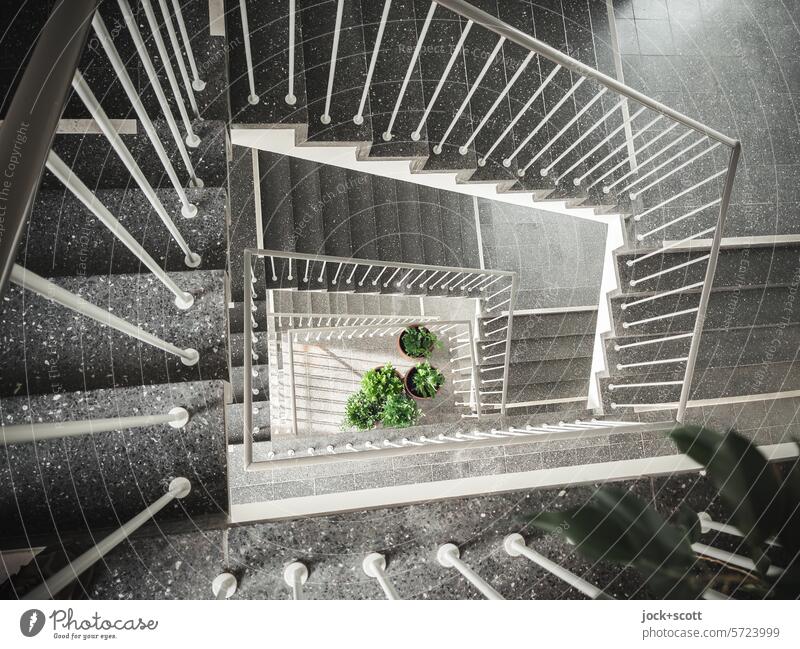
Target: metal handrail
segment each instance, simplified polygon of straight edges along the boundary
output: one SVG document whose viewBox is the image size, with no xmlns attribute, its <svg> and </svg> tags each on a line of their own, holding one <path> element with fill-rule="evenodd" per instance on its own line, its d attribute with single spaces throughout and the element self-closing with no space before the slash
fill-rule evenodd
<svg viewBox="0 0 800 649">
<path fill-rule="evenodd" d="M 711 247 L 694 328 L 676 416 L 678 422 L 684 421 L 707 308 L 711 293 L 724 226 L 741 148 L 741 141 L 730 137 L 686 115 L 583 63 L 524 32 L 509 25 L 498 18 L 476 7 L 465 0 L 433 0 L 438 4 L 458 15 L 518 45 L 586 78 L 590 78 L 607 88 L 703 135 L 730 148 L 731 152 L 720 203 L 719 213 Z"/>
<path fill-rule="evenodd" d="M 513 27 L 496 17 L 476 7 L 465 0 L 433 0 L 438 4 L 490 31 L 530 51 L 537 53 L 562 67 L 594 80 L 617 93 L 635 101 L 684 125 L 732 148 L 739 141 L 722 133 L 655 100 L 627 85 L 589 66 L 522 31 Z"/>
<path fill-rule="evenodd" d="M 243 251 L 244 271 L 244 347 L 243 390 L 244 398 L 243 431 L 245 440 L 243 456 L 245 471 L 255 471 L 267 469 L 270 463 L 254 462 L 251 435 L 253 426 L 252 405 L 253 373 L 253 313 L 255 308 L 253 280 L 253 260 L 262 258 L 279 259 L 298 262 L 320 262 L 329 267 L 340 265 L 336 277 L 345 265 L 352 267 L 351 278 L 358 267 L 365 267 L 370 271 L 374 268 L 413 271 L 417 270 L 456 276 L 459 280 L 454 286 L 465 291 L 481 291 L 506 277 L 510 281 L 507 299 L 502 291 L 497 304 L 487 308 L 487 312 L 506 307 L 500 317 L 506 317 L 503 374 L 503 388 L 499 414 L 504 416 L 507 394 L 507 379 L 509 370 L 514 308 L 518 284 L 517 272 L 510 271 L 375 260 L 293 252 L 289 251 L 248 248 Z M 488 301 L 497 297 L 496 293 L 488 296 L 478 295 L 473 297 Z M 480 391 L 480 377 L 475 378 L 475 393 Z M 466 278 L 468 286 L 460 283 Z M 266 313 L 268 320 L 273 314 Z M 296 268 L 299 280 L 300 271 Z"/>
<path fill-rule="evenodd" d="M 0 131 L 0 226 L 0 297 L 5 294 L 25 224 L 29 216 L 44 172 L 45 166 L 79 61 L 90 31 L 92 19 L 100 0 L 58 0 L 42 30 L 10 105 Z"/>
</svg>

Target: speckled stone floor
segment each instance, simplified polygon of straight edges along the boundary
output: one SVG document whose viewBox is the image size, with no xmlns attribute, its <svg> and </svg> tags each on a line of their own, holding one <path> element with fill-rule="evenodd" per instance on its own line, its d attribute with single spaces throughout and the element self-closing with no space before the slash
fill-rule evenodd
<svg viewBox="0 0 800 649">
<path fill-rule="evenodd" d="M 98 575 L 85 594 L 92 598 L 129 599 L 154 598 L 159 599 L 210 598 L 212 578 L 224 570 L 230 570 L 240 579 L 236 598 L 259 599 L 287 599 L 289 592 L 282 579 L 283 566 L 294 559 L 305 562 L 311 571 L 304 595 L 312 599 L 382 599 L 377 583 L 361 572 L 361 559 L 371 551 L 383 552 L 388 558 L 388 575 L 404 598 L 429 599 L 475 599 L 481 597 L 456 571 L 443 569 L 434 559 L 439 544 L 453 542 L 461 548 L 462 558 L 508 599 L 571 599 L 583 596 L 522 558 L 509 558 L 501 548 L 502 539 L 510 532 L 522 532 L 531 546 L 553 560 L 568 564 L 570 569 L 618 598 L 642 598 L 648 596 L 634 571 L 603 563 L 593 564 L 575 556 L 561 540 L 529 529 L 526 522 L 538 511 L 564 508 L 581 503 L 593 492 L 592 486 L 570 489 L 512 493 L 299 520 L 250 525 L 231 529 L 135 539 L 107 557 L 104 571 Z M 681 502 L 689 502 L 696 511 L 708 510 L 716 520 L 727 520 L 707 482 L 698 475 L 688 474 L 656 479 L 645 478 L 621 484 L 652 503 L 662 515 L 669 517 Z M 703 540 L 717 543 L 710 535 Z"/>
</svg>

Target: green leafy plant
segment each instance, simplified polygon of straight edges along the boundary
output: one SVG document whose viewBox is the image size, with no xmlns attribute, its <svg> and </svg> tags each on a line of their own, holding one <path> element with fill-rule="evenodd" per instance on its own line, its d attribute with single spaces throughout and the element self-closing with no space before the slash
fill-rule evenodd
<svg viewBox="0 0 800 649">
<path fill-rule="evenodd" d="M 426 398 L 434 397 L 445 381 L 445 378 L 441 371 L 431 365 L 427 361 L 422 363 L 417 364 L 413 370 L 411 380 L 413 392 L 419 396 Z"/>
<path fill-rule="evenodd" d="M 403 394 L 392 394 L 387 398 L 380 416 L 384 425 L 389 427 L 400 428 L 412 426 L 417 422 L 421 415 L 421 411 L 414 401 Z"/>
<path fill-rule="evenodd" d="M 418 326 L 413 326 L 405 329 L 401 336 L 401 346 L 404 352 L 409 356 L 413 358 L 428 358 L 433 353 L 434 349 L 442 347 L 442 342 L 436 335 L 424 327 Z"/>
<path fill-rule="evenodd" d="M 533 525 L 549 532 L 563 535 L 582 555 L 591 560 L 603 560 L 634 567 L 642 576 L 649 591 L 658 598 L 697 598 L 710 588 L 721 591 L 741 590 L 751 596 L 796 599 L 800 594 L 800 485 L 800 461 L 796 459 L 782 475 L 751 441 L 732 431 L 725 434 L 694 426 L 681 426 L 671 431 L 670 437 L 682 452 L 705 467 L 706 477 L 717 489 L 720 501 L 732 512 L 730 522 L 741 532 L 755 566 L 752 572 L 720 569 L 717 563 L 708 571 L 691 546 L 700 539 L 698 514 L 684 505 L 667 521 L 647 503 L 628 491 L 608 487 L 599 489 L 587 503 L 570 510 L 537 514 L 532 521 Z M 773 538 L 778 541 L 787 567 L 782 571 L 770 571 Z"/>
<path fill-rule="evenodd" d="M 403 384 L 401 378 L 391 364 L 388 363 L 382 367 L 370 370 L 363 375 L 361 383 L 362 391 L 367 399 L 376 404 L 380 411 L 389 396 L 403 393 Z"/>
<path fill-rule="evenodd" d="M 342 425 L 343 428 L 352 428 L 358 430 L 367 430 L 372 428 L 380 421 L 381 408 L 377 403 L 367 397 L 364 392 L 360 390 L 349 397 L 346 403 L 344 421 Z"/>
</svg>

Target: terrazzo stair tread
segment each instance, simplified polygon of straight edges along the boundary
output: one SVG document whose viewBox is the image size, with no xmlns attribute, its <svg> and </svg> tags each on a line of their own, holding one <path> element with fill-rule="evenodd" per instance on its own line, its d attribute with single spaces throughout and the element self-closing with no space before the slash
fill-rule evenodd
<svg viewBox="0 0 800 649">
<path fill-rule="evenodd" d="M 344 294 L 346 307 L 347 308 L 346 313 L 354 315 L 362 314 L 366 314 L 364 303 L 364 295 L 360 294 Z"/>
<path fill-rule="evenodd" d="M 545 383 L 583 379 L 588 380 L 591 373 L 592 357 L 577 357 L 573 358 L 517 363 L 512 363 L 509 368 L 508 385 L 517 387 L 537 383 Z"/>
<path fill-rule="evenodd" d="M 76 175 L 94 190 L 120 188 L 135 186 L 130 173 L 103 134 L 84 133 L 77 137 L 71 134 L 56 134 L 52 149 Z M 201 144 L 196 148 L 188 148 L 189 155 L 197 175 L 207 188 L 227 187 L 226 148 L 226 125 L 224 121 L 213 120 L 195 121 L 192 128 L 201 139 Z M 162 164 L 158 163 L 149 139 L 142 128 L 138 126 L 136 135 L 121 135 L 123 140 L 149 182 L 154 187 L 172 188 Z M 189 178 L 171 134 L 165 122 L 155 119 L 154 124 L 161 141 L 181 181 L 187 186 Z M 55 177 L 45 175 L 42 187 L 59 189 L 63 186 Z M 97 160 L 102 160 L 102 166 L 99 170 Z"/>
<path fill-rule="evenodd" d="M 226 377 L 227 358 L 225 336 L 224 271 L 193 271 L 182 273 L 170 273 L 172 280 L 195 297 L 194 305 L 187 311 L 179 311 L 174 304 L 174 297 L 151 276 L 125 275 L 58 278 L 53 283 L 179 347 L 197 349 L 200 355 L 199 363 L 191 368 L 183 365 L 180 358 L 139 341 L 37 295 L 12 285 L 6 293 L 0 314 L 0 338 L 4 352 L 0 357 L 0 395 L 11 396 L 25 389 L 29 394 L 50 393 L 57 384 L 64 390 L 94 389 L 188 381 L 202 377 L 206 379 L 221 379 Z"/>
<path fill-rule="evenodd" d="M 470 178 L 470 182 L 497 181 L 516 181 L 516 163 L 509 168 L 502 166 L 502 160 L 510 154 L 514 147 L 512 137 L 504 137 L 483 165 L 480 160 L 492 148 L 514 116 L 507 97 L 500 104 L 478 134 L 472 146 L 478 164 Z M 454 148 L 464 144 L 492 106 L 510 78 L 505 69 L 505 46 L 502 46 L 499 53 L 493 60 L 477 89 L 470 99 L 469 107 L 460 121 L 471 128 L 466 137 L 451 143 Z M 467 40 L 464 61 L 468 89 L 472 88 L 498 41 L 499 37 L 488 30 L 474 27 Z M 474 5 L 496 16 L 507 10 L 499 0 L 477 0 Z M 515 14 L 519 8 L 513 8 Z M 476 56 L 479 51 L 482 55 Z"/>
<path fill-rule="evenodd" d="M 295 251 L 303 253 L 318 255 L 325 254 L 325 229 L 323 223 L 322 201 L 320 188 L 319 169 L 322 165 L 315 162 L 293 157 L 289 157 L 289 164 L 291 176 L 293 218 L 294 222 Z M 302 280 L 299 288 L 308 288 Z M 303 278 L 304 274 L 298 271 L 298 276 Z M 301 270 L 305 264 L 301 263 Z"/>
<path fill-rule="evenodd" d="M 228 305 L 228 317 L 229 327 L 231 334 L 244 333 L 244 306 L 243 302 L 234 302 L 232 306 Z M 254 331 L 266 331 L 266 301 L 260 300 L 255 300 L 256 311 L 253 314 L 258 326 Z"/>
<path fill-rule="evenodd" d="M 372 181 L 370 176 L 347 170 L 348 188 L 348 201 L 352 250 L 352 257 L 359 259 L 377 259 L 379 255 L 376 242 L 377 233 L 372 202 Z"/>
<path fill-rule="evenodd" d="M 445 78 L 444 74 L 452 53 L 456 49 L 467 21 L 444 8 L 436 8 L 425 43 L 430 49 L 419 59 L 426 109 L 444 77 L 444 82 L 425 122 L 429 154 L 423 168 L 429 171 L 460 169 L 473 169 L 477 166 L 474 151 L 470 150 L 463 156 L 459 154 L 458 146 L 445 146 L 439 155 L 433 155 L 433 146 L 438 143 L 450 127 L 453 118 L 465 99 L 469 90 L 466 77 L 464 50 L 460 49 L 454 64 Z M 473 128 L 469 119 L 460 119 L 451 130 L 448 140 L 461 144 L 468 139 Z M 426 0 L 415 0 L 417 16 L 422 17 L 426 15 L 431 3 Z M 420 140 L 425 137 L 425 133 L 420 133 Z"/>
<path fill-rule="evenodd" d="M 387 130 L 405 76 L 412 59 L 413 52 L 424 14 L 417 19 L 414 0 L 393 0 L 373 76 L 373 81 L 380 80 L 380 83 L 371 83 L 368 95 L 372 126 L 370 157 L 401 158 L 427 156 L 427 131 L 423 131 L 419 142 L 412 141 L 410 136 L 421 118 L 425 108 L 419 62 L 416 63 L 403 97 L 402 102 L 393 126 L 391 140 L 385 141 L 382 136 Z M 384 4 L 369 0 L 361 0 L 361 6 L 368 62 L 371 57 Z"/>
<path fill-rule="evenodd" d="M 227 445 L 243 445 L 243 429 L 244 403 L 233 403 L 225 405 L 226 419 Z M 253 434 L 253 442 L 264 442 L 270 440 L 270 414 L 269 401 L 262 401 L 257 403 L 254 407 L 256 411 L 253 415 L 253 426 L 259 430 Z"/>
<path fill-rule="evenodd" d="M 527 289 L 519 288 L 516 293 L 515 310 L 537 309 L 542 308 L 576 307 L 594 303 L 599 299 L 597 286 L 575 286 L 577 287 Z M 498 267 L 487 258 L 487 267 Z M 525 286 L 524 280 L 519 278 L 519 286 Z"/>
<path fill-rule="evenodd" d="M 224 385 L 221 380 L 174 382 L 122 388 L 68 390 L 38 395 L 3 398 L 3 425 L 26 424 L 32 417 L 51 422 L 163 413 L 178 405 L 192 413 L 189 423 L 180 429 L 159 425 L 5 446 L 8 461 L 0 468 L 3 484 L 14 485 L 14 490 L 4 489 L 0 504 L 3 523 L 0 539 L 4 547 L 14 546 L 13 541 L 45 545 L 68 537 L 83 537 L 116 527 L 119 521 L 128 520 L 163 495 L 169 482 L 175 477 L 187 476 L 192 484 L 191 493 L 178 504 L 170 504 L 156 516 L 156 523 L 187 522 L 196 517 L 206 517 L 223 522 L 228 508 L 224 428 Z"/>
<path fill-rule="evenodd" d="M 551 337 L 594 333 L 596 327 L 597 309 L 581 311 L 569 311 L 557 313 L 515 314 L 513 319 L 512 334 L 512 339 Z M 505 325 L 505 321 L 488 324 L 493 318 L 489 317 L 480 318 L 481 326 L 481 333 L 494 330 Z"/>
<path fill-rule="evenodd" d="M 311 291 L 309 294 L 311 306 L 311 313 L 318 314 L 330 313 L 330 294 L 325 291 Z"/>
<path fill-rule="evenodd" d="M 475 202 L 472 196 L 461 194 L 457 194 L 459 203 L 461 234 L 461 245 L 463 266 L 470 268 L 481 268 L 481 255 L 479 249 L 480 245 L 475 220 Z"/>
<path fill-rule="evenodd" d="M 67 190 L 63 189 L 41 189 L 38 193 L 18 250 L 17 263 L 44 277 L 84 275 L 150 274 L 150 270 Z M 181 205 L 173 189 L 156 191 L 190 249 L 200 255 L 202 270 L 225 269 L 226 229 L 225 217 L 227 192 L 220 188 L 187 190 L 190 198 L 198 206 L 198 217 L 186 220 L 180 213 Z M 100 189 L 95 192 L 97 198 L 152 257 L 161 268 L 177 272 L 190 270 L 185 263 L 185 255 L 140 190 L 132 187 L 127 189 Z M 54 220 L 58 221 L 58 237 L 53 236 Z"/>
<path fill-rule="evenodd" d="M 465 267 L 462 239 L 461 216 L 461 202 L 459 194 L 444 190 L 439 190 L 440 211 L 444 252 L 447 266 Z"/>
<path fill-rule="evenodd" d="M 563 379 L 572 380 L 584 376 L 588 378 L 590 374 L 592 356 L 577 356 L 568 358 L 558 358 L 547 360 L 518 361 L 509 364 L 508 385 L 523 386 L 530 383 L 555 382 Z"/>
<path fill-rule="evenodd" d="M 306 291 L 293 291 L 289 293 L 291 300 L 291 313 L 311 313 L 311 293 Z"/>
<path fill-rule="evenodd" d="M 293 302 L 296 291 L 280 290 L 271 291 L 272 295 L 273 307 L 273 312 L 280 313 L 292 313 L 294 308 Z"/>
<path fill-rule="evenodd" d="M 233 144 L 231 150 L 231 158 L 228 164 L 228 187 L 230 219 L 228 230 L 228 261 L 231 297 L 232 301 L 244 301 L 244 258 L 241 252 L 247 248 L 258 248 L 258 238 L 256 220 L 255 185 L 253 162 L 254 150 Z M 262 291 L 265 286 L 262 276 L 255 290 Z M 264 269 L 263 263 L 256 266 L 263 275 Z"/>
<path fill-rule="evenodd" d="M 331 165 L 321 165 L 318 170 L 324 230 L 325 235 L 324 248 L 325 255 L 349 258 L 353 255 L 349 217 L 349 207 L 347 191 L 347 174 L 344 168 Z M 333 266 L 326 271 L 329 286 L 336 276 L 337 266 Z"/>
<path fill-rule="evenodd" d="M 397 195 L 396 184 L 393 179 L 375 175 L 371 179 L 377 240 L 377 247 L 379 259 L 385 261 L 403 261 L 403 254 L 400 237 L 400 230 L 397 203 Z M 386 275 L 380 280 L 384 281 L 390 275 Z"/>
<path fill-rule="evenodd" d="M 582 357 L 591 357 L 593 348 L 594 332 L 590 335 L 561 336 L 550 338 L 512 340 L 511 351 L 511 363 L 562 359 L 568 359 Z M 485 352 L 490 355 L 496 353 L 491 348 Z"/>
<path fill-rule="evenodd" d="M 231 365 L 234 367 L 239 367 L 244 365 L 244 333 L 231 333 L 228 338 L 228 342 L 231 356 Z M 266 363 L 268 356 L 266 343 L 259 337 L 260 331 L 255 331 L 255 340 L 252 344 L 252 349 L 259 357 L 260 363 Z"/>
<path fill-rule="evenodd" d="M 708 330 L 740 326 L 759 326 L 784 322 L 788 324 L 800 322 L 800 304 L 791 299 L 793 288 L 774 286 L 747 286 L 739 289 L 725 290 L 713 290 L 710 295 L 704 325 Z M 626 327 L 624 323 L 639 322 L 644 319 L 698 307 L 700 296 L 699 290 L 686 293 L 673 295 L 629 307 L 622 311 L 621 306 L 631 296 L 616 296 L 610 300 L 615 333 L 619 335 L 656 333 L 669 331 L 675 333 L 692 331 L 696 313 L 691 313 Z"/>
<path fill-rule="evenodd" d="M 791 283 L 793 270 L 800 260 L 800 243 L 778 246 L 743 248 L 721 248 L 714 278 L 714 288 L 750 285 Z M 632 268 L 627 266 L 626 262 L 635 258 L 632 254 L 615 254 L 621 289 L 625 291 L 642 290 L 667 290 L 702 281 L 705 275 L 706 263 L 700 262 L 637 284 L 632 288 L 628 282 L 632 279 L 637 280 L 663 270 L 707 255 L 709 250 L 698 250 L 689 252 L 671 252 L 655 256 L 636 263 Z"/>
<path fill-rule="evenodd" d="M 786 325 L 782 323 L 760 327 L 749 327 L 709 330 L 704 330 L 698 352 L 696 367 L 700 368 L 739 364 L 756 364 L 762 362 L 788 361 L 794 359 L 796 352 L 796 342 L 800 333 L 800 324 Z M 626 365 L 663 359 L 684 358 L 688 355 L 691 339 L 686 338 L 619 350 L 615 350 L 615 345 L 657 339 L 659 336 L 630 336 L 605 340 L 605 347 L 609 370 L 615 375 L 633 374 L 640 372 L 642 368 L 617 368 L 618 364 Z M 661 367 L 673 367 L 669 364 Z"/>
<path fill-rule="evenodd" d="M 229 90 L 232 123 L 237 124 L 307 124 L 308 118 L 305 84 L 302 36 L 298 33 L 296 40 L 295 55 L 294 94 L 297 100 L 294 105 L 287 104 L 285 98 L 289 89 L 289 71 L 288 62 L 289 30 L 288 5 L 280 0 L 269 0 L 247 3 L 247 14 L 251 37 L 250 42 L 254 64 L 255 88 L 260 101 L 253 106 L 248 102 L 249 86 L 239 3 L 234 0 L 225 0 L 225 15 L 228 51 Z"/>
<path fill-rule="evenodd" d="M 300 0 L 297 4 L 297 19 L 301 26 L 308 116 L 308 139 L 312 141 L 360 142 L 370 139 L 372 130 L 369 106 L 365 113 L 362 125 L 355 125 L 353 118 L 357 111 L 362 90 L 366 81 L 367 65 L 360 2 L 344 3 L 330 112 L 331 123 L 325 124 L 321 121 L 325 108 L 334 37 L 334 27 L 338 3 L 333 0 Z"/>
<path fill-rule="evenodd" d="M 413 298 L 406 298 L 398 296 L 391 296 L 383 295 L 381 298 L 381 308 L 380 313 L 383 315 L 410 315 L 419 313 L 419 302 Z"/>
<path fill-rule="evenodd" d="M 252 369 L 258 373 L 258 377 L 253 377 L 252 382 L 253 389 L 257 389 L 259 393 L 251 395 L 253 402 L 261 402 L 270 400 L 270 385 L 269 376 L 270 364 L 257 365 L 253 364 Z M 233 401 L 236 403 L 244 403 L 243 367 L 231 367 L 230 380 L 232 388 Z"/>
<path fill-rule="evenodd" d="M 800 386 L 800 363 L 795 361 L 717 368 L 703 374 L 695 373 L 690 394 L 690 400 L 723 398 L 795 390 Z M 609 384 L 620 385 L 624 383 L 635 383 L 635 380 L 613 378 L 601 378 L 600 383 L 604 403 L 657 403 L 667 401 L 678 401 L 681 385 L 634 388 L 617 388 L 613 390 L 608 389 Z M 673 380 L 673 374 L 662 374 L 663 380 Z M 659 376 L 650 374 L 650 381 L 657 381 Z"/>
<path fill-rule="evenodd" d="M 408 263 L 425 264 L 425 253 L 421 231 L 418 186 L 412 183 L 401 181 L 395 181 L 396 189 L 398 217 L 403 260 Z"/>
<path fill-rule="evenodd" d="M 424 252 L 425 264 L 442 266 L 447 265 L 441 223 L 442 219 L 440 210 L 438 190 L 420 185 L 417 189 L 419 200 L 420 230 Z"/>
<path fill-rule="evenodd" d="M 522 403 L 582 396 L 588 394 L 589 382 L 588 378 L 580 380 L 564 380 L 551 383 L 539 383 L 520 386 L 509 386 L 507 390 L 507 403 Z M 500 403 L 501 395 L 497 394 L 481 395 L 481 403 Z"/>
<path fill-rule="evenodd" d="M 262 222 L 264 229 L 263 238 L 265 249 L 295 252 L 294 215 L 290 161 L 288 157 L 264 151 L 259 151 L 260 186 L 262 202 Z M 288 262 L 282 259 L 274 259 L 274 269 L 276 280 L 272 280 L 272 264 L 269 259 L 265 259 L 267 274 L 267 287 L 272 288 L 292 288 L 297 286 L 296 280 L 288 280 Z"/>
</svg>

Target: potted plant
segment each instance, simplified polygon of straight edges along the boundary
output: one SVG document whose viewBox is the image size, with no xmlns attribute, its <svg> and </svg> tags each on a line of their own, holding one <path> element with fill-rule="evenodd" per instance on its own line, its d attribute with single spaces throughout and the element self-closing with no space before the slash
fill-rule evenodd
<svg viewBox="0 0 800 649">
<path fill-rule="evenodd" d="M 436 368 L 432 366 L 426 361 L 416 365 L 407 372 L 404 380 L 406 391 L 413 397 L 419 399 L 433 398 L 437 393 L 445 381 L 444 375 Z"/>
<path fill-rule="evenodd" d="M 435 348 L 442 348 L 442 343 L 437 336 L 425 327 L 420 325 L 411 325 L 404 330 L 399 336 L 397 340 L 398 348 L 401 354 L 413 360 L 423 358 L 429 358 Z"/>
<path fill-rule="evenodd" d="M 401 394 L 403 391 L 403 382 L 400 374 L 390 363 L 386 363 L 384 366 L 375 368 L 366 372 L 362 378 L 361 384 L 361 388 L 367 398 L 372 401 L 378 404 L 380 410 L 382 407 L 388 397 L 394 394 Z"/>
<path fill-rule="evenodd" d="M 415 402 L 410 399 L 404 394 L 393 394 L 388 397 L 380 414 L 382 423 L 387 427 L 402 428 L 412 426 L 416 423 L 422 414 L 420 409 Z"/>
<path fill-rule="evenodd" d="M 367 397 L 362 389 L 348 397 L 345 407 L 345 415 L 342 427 L 355 429 L 360 431 L 367 430 L 374 428 L 380 420 L 381 408 L 376 402 Z"/>
</svg>

